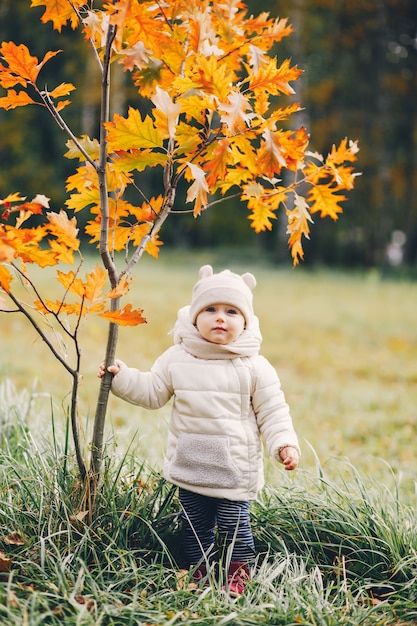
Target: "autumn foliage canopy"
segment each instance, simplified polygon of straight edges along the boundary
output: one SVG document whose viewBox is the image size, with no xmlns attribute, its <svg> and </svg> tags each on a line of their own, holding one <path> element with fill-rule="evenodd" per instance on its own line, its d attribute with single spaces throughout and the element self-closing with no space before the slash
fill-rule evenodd
<svg viewBox="0 0 417 626">
<path fill-rule="evenodd" d="M 67 180 L 68 199 L 66 209 L 58 212 L 49 211 L 49 199 L 40 195 L 29 202 L 14 191 L 0 201 L 3 211 L 0 227 L 0 285 L 8 293 L 12 279 L 9 265 L 35 263 L 42 266 L 73 262 L 79 247 L 76 219 L 68 213 L 88 210 L 92 214 L 86 229 L 92 243 L 100 241 L 102 206 L 99 186 L 100 148 L 106 142 L 105 165 L 108 205 L 108 243 L 110 251 L 135 250 L 152 230 L 152 224 L 162 209 L 174 210 L 174 192 L 181 178 L 189 185 L 185 196 L 196 217 L 210 206 L 210 199 L 238 194 L 254 231 L 270 230 L 280 208 L 287 213 L 290 250 L 295 264 L 303 257 L 302 238 L 308 236 L 312 213 L 337 219 L 347 191 L 353 188 L 355 175 L 352 164 L 356 160 L 357 144 L 345 139 L 325 157 L 308 152 L 309 137 L 305 129 L 290 130 L 290 117 L 300 109 L 292 85 L 302 72 L 288 60 L 270 56 L 271 49 L 293 31 L 286 19 L 271 18 L 266 12 L 256 17 L 247 16 L 244 3 L 237 0 L 219 2 L 174 0 L 166 3 L 131 0 L 108 1 L 100 10 L 80 0 L 32 0 L 31 5 L 44 7 L 42 22 L 51 21 L 55 29 L 81 27 L 101 67 L 111 29 L 110 62 L 120 64 L 130 75 L 141 97 L 149 100 L 152 109 L 146 114 L 132 107 L 127 112 L 104 121 L 101 138 L 77 137 L 66 127 L 62 112 L 69 104 L 74 85 L 62 82 L 47 90 L 42 81 L 42 68 L 62 51 L 50 51 L 39 61 L 24 44 L 5 42 L 1 45 L 0 84 L 6 92 L 0 99 L 0 106 L 6 110 L 29 105 L 44 106 L 70 135 L 66 157 L 79 161 L 78 169 Z M 65 289 L 79 294 L 85 308 L 105 315 L 103 297 L 113 297 L 115 292 L 103 294 L 104 272 L 99 269 L 84 282 L 72 272 L 57 275 Z M 138 204 L 124 200 L 127 187 L 136 185 L 134 176 L 148 168 L 160 168 L 164 192 L 150 199 L 137 192 Z M 146 240 L 146 251 L 156 257 L 161 243 L 157 233 Z M 61 307 L 61 311 L 79 313 L 82 309 L 62 303 L 38 303 L 41 309 Z M 46 217 L 43 225 L 26 229 L 25 221 L 34 213 Z M 131 311 L 126 311 L 125 323 L 138 323 Z M 284 170 L 293 177 L 282 184 Z M 118 322 L 123 323 L 124 314 L 117 313 Z M 304 195 L 297 193 L 302 182 Z"/>
</svg>

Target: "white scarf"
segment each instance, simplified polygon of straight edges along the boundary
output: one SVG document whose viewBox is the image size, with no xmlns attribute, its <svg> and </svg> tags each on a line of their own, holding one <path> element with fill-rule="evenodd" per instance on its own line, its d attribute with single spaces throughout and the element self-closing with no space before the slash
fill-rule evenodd
<svg viewBox="0 0 417 626">
<path fill-rule="evenodd" d="M 227 344 L 216 344 L 208 341 L 203 338 L 195 326 L 191 323 L 189 311 L 190 307 L 186 306 L 179 310 L 177 320 L 173 329 L 170 333 L 173 334 L 174 344 L 182 344 L 185 350 L 192 355 L 198 358 L 207 359 L 231 359 L 239 357 L 247 357 L 259 354 L 262 338 L 260 331 L 258 318 L 255 315 L 248 326 L 235 341 Z"/>
</svg>

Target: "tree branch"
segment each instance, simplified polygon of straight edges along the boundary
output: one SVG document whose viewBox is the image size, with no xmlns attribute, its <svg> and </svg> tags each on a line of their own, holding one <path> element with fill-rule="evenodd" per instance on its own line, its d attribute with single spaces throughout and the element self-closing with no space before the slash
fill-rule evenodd
<svg viewBox="0 0 417 626">
<path fill-rule="evenodd" d="M 106 176 L 107 154 L 107 136 L 105 124 L 109 119 L 110 83 L 110 60 L 112 43 L 116 34 L 116 27 L 113 25 L 109 25 L 107 33 L 104 60 L 103 64 L 102 85 L 101 113 L 100 134 L 100 150 L 98 168 L 100 199 L 101 218 L 100 231 L 100 253 L 104 266 L 107 270 L 112 288 L 116 286 L 118 282 L 118 277 L 114 261 L 110 253 L 108 243 L 109 221 L 108 194 Z"/>
</svg>

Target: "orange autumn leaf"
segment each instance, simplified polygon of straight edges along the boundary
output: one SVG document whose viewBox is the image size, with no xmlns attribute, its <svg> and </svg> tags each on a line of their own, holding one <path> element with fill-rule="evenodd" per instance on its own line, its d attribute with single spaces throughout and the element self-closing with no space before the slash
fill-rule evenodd
<svg viewBox="0 0 417 626">
<path fill-rule="evenodd" d="M 77 88 L 75 88 L 75 86 L 69 83 L 61 83 L 58 87 L 54 88 L 49 94 L 50 97 L 55 98 L 59 98 L 67 95 Z"/>
<path fill-rule="evenodd" d="M 74 256 L 73 249 L 69 247 L 64 243 L 57 240 L 49 240 L 50 251 L 54 253 L 56 262 L 64 263 L 71 265 L 74 263 Z"/>
<path fill-rule="evenodd" d="M 257 234 L 266 230 L 272 230 L 272 224 L 271 220 L 277 219 L 276 212 L 282 202 L 283 204 L 287 197 L 287 190 L 282 187 L 278 187 L 272 191 L 267 191 L 263 186 L 258 183 L 254 183 L 244 186 L 244 193 L 242 197 L 247 199 L 248 208 L 251 212 L 248 217 L 251 221 L 251 225 Z"/>
<path fill-rule="evenodd" d="M 129 279 L 125 273 L 120 280 L 115 288 L 111 290 L 106 294 L 106 298 L 116 298 L 121 297 L 127 294 L 130 288 L 130 284 L 133 279 Z"/>
<path fill-rule="evenodd" d="M 97 264 L 94 270 L 86 275 L 85 292 L 85 298 L 91 302 L 94 302 L 102 297 L 103 291 L 108 279 L 106 270 Z"/>
<path fill-rule="evenodd" d="M 21 106 L 25 106 L 29 104 L 33 104 L 37 103 L 24 91 L 17 92 L 11 88 L 8 92 L 7 96 L 0 97 L 0 107 L 6 110 L 10 110 Z"/>
<path fill-rule="evenodd" d="M 81 298 L 84 296 L 84 285 L 82 279 L 77 277 L 74 271 L 71 271 L 67 273 L 57 270 L 57 281 L 61 283 L 64 287 L 66 291 L 72 292 Z"/>
<path fill-rule="evenodd" d="M 122 310 L 112 311 L 107 311 L 98 315 L 104 318 L 110 322 L 115 323 L 122 326 L 135 326 L 144 323 L 146 323 L 146 319 L 142 316 L 143 310 L 139 309 L 132 310 L 132 304 L 127 304 Z"/>
<path fill-rule="evenodd" d="M 0 287 L 5 290 L 3 291 L 9 292 L 10 290 L 10 286 L 13 279 L 12 275 L 11 274 L 7 268 L 2 264 L 0 264 Z M 2 249 L 0 245 L 0 261 L 2 260 L 1 257 L 1 253 Z"/>
<path fill-rule="evenodd" d="M 251 225 L 257 234 L 266 230 L 272 230 L 272 224 L 271 220 L 277 219 L 275 213 L 267 203 L 258 200 L 255 204 L 255 202 L 252 203 L 252 213 L 248 216 L 251 221 Z"/>
<path fill-rule="evenodd" d="M 158 258 L 159 254 L 159 249 L 163 244 L 163 242 L 159 239 L 158 235 L 155 235 L 147 244 L 145 248 L 146 253 L 150 255 L 150 256 L 154 258 Z"/>
<path fill-rule="evenodd" d="M 359 149 L 358 146 L 358 142 L 349 141 L 348 145 L 348 139 L 344 138 L 338 146 L 333 145 L 331 151 L 326 160 L 326 164 L 333 163 L 338 166 L 346 161 L 354 162 L 357 158 L 356 155 Z"/>
<path fill-rule="evenodd" d="M 87 274 L 85 281 L 76 276 L 75 272 L 72 271 L 65 273 L 59 270 L 57 272 L 57 280 L 64 286 L 65 290 L 91 302 L 95 302 L 103 297 L 103 290 L 107 281 L 107 274 L 105 270 L 97 264 L 94 270 Z"/>
<path fill-rule="evenodd" d="M 231 152 L 229 146 L 229 141 L 225 138 L 214 145 L 211 156 L 204 165 L 203 169 L 207 173 L 206 180 L 209 187 L 214 187 L 219 179 L 223 179 L 226 173 L 228 163 L 230 162 Z"/>
<path fill-rule="evenodd" d="M 69 22 L 70 25 L 74 30 L 77 26 L 79 21 L 77 13 L 74 11 L 73 7 L 80 9 L 85 4 L 84 0 L 73 0 L 69 3 L 68 0 L 31 0 L 31 6 L 36 7 L 41 6 L 46 8 L 40 20 L 44 23 L 51 21 L 53 25 L 53 28 L 59 31 Z"/>
<path fill-rule="evenodd" d="M 265 129 L 258 156 L 258 163 L 267 177 L 271 178 L 280 173 L 282 168 L 286 166 L 287 162 L 284 153 L 284 151 L 280 143 L 280 133 L 271 132 L 269 129 Z"/>
<path fill-rule="evenodd" d="M 280 67 L 277 68 L 276 59 L 271 59 L 260 67 L 258 72 L 254 73 L 251 77 L 249 83 L 249 87 L 256 92 L 259 90 L 266 91 L 271 95 L 279 95 L 282 93 L 286 95 L 291 95 L 295 93 L 293 88 L 289 85 L 290 81 L 296 81 L 303 72 L 295 66 L 290 67 L 290 59 L 284 60 Z"/>
<path fill-rule="evenodd" d="M 65 211 L 62 210 L 58 213 L 49 212 L 47 215 L 49 222 L 47 229 L 51 234 L 57 237 L 57 239 L 73 250 L 78 250 L 80 243 L 78 236 L 78 229 L 76 225 L 76 221 L 75 217 L 70 219 Z"/>
<path fill-rule="evenodd" d="M 19 85 L 26 87 L 27 83 L 35 84 L 39 73 L 43 66 L 52 58 L 62 51 L 48 51 L 40 62 L 37 57 L 31 55 L 28 48 L 24 44 L 17 45 L 12 42 L 3 42 L 0 48 L 0 53 L 7 66 L 0 66 L 0 85 L 6 88 L 9 86 Z"/>
<path fill-rule="evenodd" d="M 321 218 L 329 216 L 335 221 L 338 219 L 338 215 L 344 211 L 339 205 L 339 202 L 347 200 L 347 198 L 339 193 L 337 189 L 332 188 L 330 184 L 326 185 L 323 184 L 312 187 L 307 194 L 307 199 L 310 204 L 310 212 L 313 214 L 319 212 Z"/>
</svg>

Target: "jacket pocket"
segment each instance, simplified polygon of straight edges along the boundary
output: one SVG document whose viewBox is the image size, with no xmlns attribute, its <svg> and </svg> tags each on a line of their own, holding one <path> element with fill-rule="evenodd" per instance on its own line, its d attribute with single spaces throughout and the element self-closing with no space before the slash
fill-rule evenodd
<svg viewBox="0 0 417 626">
<path fill-rule="evenodd" d="M 239 484 L 240 473 L 233 463 L 229 447 L 229 437 L 221 435 L 207 435 L 188 433 L 181 433 L 178 440 L 176 452 L 171 465 L 170 475 L 173 480 L 195 486 L 218 488 L 236 488 Z"/>
</svg>

